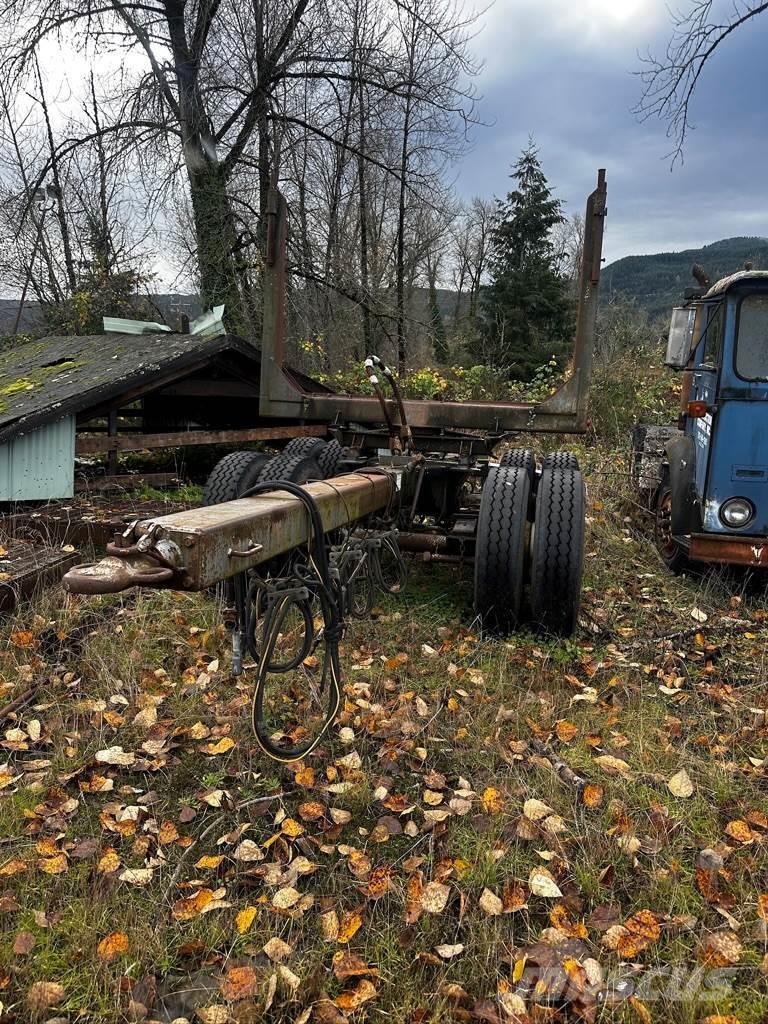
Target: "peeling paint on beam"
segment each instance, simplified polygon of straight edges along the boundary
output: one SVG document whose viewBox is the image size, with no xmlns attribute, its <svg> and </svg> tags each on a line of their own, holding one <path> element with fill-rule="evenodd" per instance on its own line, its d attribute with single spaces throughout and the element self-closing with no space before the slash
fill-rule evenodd
<svg viewBox="0 0 768 1024">
<path fill-rule="evenodd" d="M 156 537 L 162 537 L 176 544 L 182 553 L 183 570 L 174 589 L 200 590 L 306 543 L 308 524 L 306 508 L 300 500 L 278 489 L 273 492 L 215 505 L 192 509 L 138 523 L 134 530 L 134 538 L 154 530 Z M 305 489 L 315 500 L 326 532 L 359 520 L 386 507 L 390 502 L 395 486 L 392 474 L 359 472 L 305 485 Z M 249 556 L 233 555 L 229 553 L 257 549 Z"/>
</svg>

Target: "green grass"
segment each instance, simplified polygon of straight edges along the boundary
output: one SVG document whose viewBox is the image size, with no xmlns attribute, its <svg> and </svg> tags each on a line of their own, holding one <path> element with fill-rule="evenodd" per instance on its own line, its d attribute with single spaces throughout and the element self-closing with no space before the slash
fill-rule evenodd
<svg viewBox="0 0 768 1024">
<path fill-rule="evenodd" d="M 754 824 L 754 841 L 742 846 L 725 833 L 729 823 L 766 809 L 764 773 L 748 759 L 764 757 L 766 732 L 755 709 L 765 708 L 765 593 L 737 589 L 728 577 L 676 578 L 663 571 L 621 475 L 626 468 L 617 453 L 586 446 L 591 503 L 583 626 L 573 640 L 556 642 L 525 633 L 500 641 L 479 637 L 471 608 L 471 572 L 415 568 L 405 597 L 380 599 L 372 620 L 352 623 L 341 646 L 347 700 L 337 727 L 307 764 L 315 773 L 314 783 L 298 785 L 294 768 L 269 763 L 257 750 L 248 729 L 249 678 L 228 678 L 228 641 L 210 597 L 159 593 L 78 603 L 52 590 L 4 626 L 0 648 L 0 696 L 4 702 L 38 679 L 38 695 L 3 730 L 42 727 L 38 741 L 3 752 L 22 777 L 0 791 L 0 865 L 18 858 L 29 863 L 28 871 L 0 878 L 0 894 L 13 895 L 20 909 L 0 914 L 0 1000 L 12 1020 L 28 1020 L 25 998 L 33 982 L 61 983 L 66 999 L 47 1016 L 116 1024 L 129 1012 L 130 988 L 152 975 L 161 994 L 149 1014 L 160 1017 L 161 997 L 191 1020 L 196 1010 L 177 993 L 199 983 L 210 990 L 202 1005 L 223 1001 L 218 986 L 233 965 L 252 968 L 258 993 L 230 1006 L 235 1020 L 297 1021 L 305 1008 L 356 987 L 359 978 L 336 979 L 333 955 L 347 948 L 376 969 L 375 996 L 356 1011 L 355 1021 L 461 1020 L 512 982 L 511 961 L 555 938 L 549 912 L 562 902 L 571 923 L 588 922 L 580 956 L 598 962 L 606 975 L 621 967 L 589 916 L 615 905 L 617 923 L 646 908 L 660 916 L 661 936 L 635 956 L 640 978 L 654 967 L 697 968 L 702 939 L 729 924 L 696 885 L 696 857 L 706 846 L 724 852 L 725 870 L 720 882 L 742 946 L 732 992 L 717 1004 L 662 998 L 647 1002 L 651 1021 L 693 1024 L 709 1013 L 734 1014 L 741 1024 L 762 1024 L 768 1012 L 764 928 L 757 915 L 757 898 L 765 890 L 767 830 Z M 554 872 L 563 900 L 529 895 L 527 909 L 492 917 L 478 906 L 484 888 L 500 896 L 539 867 Z M 604 789 L 601 806 L 591 809 L 529 747 L 532 736 L 543 738 L 573 770 Z M 405 923 L 407 883 L 417 872 L 450 887 L 445 909 Z M 49 662 L 37 638 L 52 624 L 67 635 L 88 611 L 97 616 L 80 649 L 59 665 Z M 441 783 L 447 804 L 461 783 L 471 789 L 469 812 L 426 826 L 424 793 Z M 276 935 L 292 946 L 284 963 L 301 981 L 296 993 L 279 977 L 270 1014 L 264 1015 L 265 993 L 278 969 L 261 950 Z M 348 860 L 360 853 L 391 872 L 391 891 L 371 900 Z M 362 911 L 362 925 L 347 945 L 322 938 L 321 913 Z M 309 902 L 299 910 L 277 910 L 271 902 L 300 856 L 317 868 L 289 881 Z M 180 921 L 172 910 L 205 886 L 231 905 Z M 560 833 L 521 822 L 524 803 L 531 798 L 545 802 L 564 823 Z M 349 823 L 302 821 L 301 806 L 311 801 L 350 812 Z M 45 874 L 36 845 L 47 840 L 66 853 L 66 872 Z M 116 930 L 128 936 L 128 953 L 107 964 L 97 951 L 100 940 Z M 95 753 L 117 745 L 143 759 L 136 767 L 97 763 Z M 672 796 L 666 781 L 684 766 L 696 788 L 688 800 Z M 640 1009 L 626 1004 L 599 1010 L 599 1022 L 639 1021 Z M 685 663 L 681 693 L 663 694 L 660 673 Z M 242 838 L 261 845 L 264 860 L 243 862 L 232 855 Z M 387 809 L 376 796 L 381 786 L 405 798 L 406 812 Z M 625 759 L 627 775 L 609 775 L 595 758 L 605 754 Z M 118 878 L 125 867 L 154 872 L 144 889 Z M 96 864 L 108 846 L 121 858 L 118 872 L 101 874 Z M 161 698 L 154 726 L 134 722 L 150 697 Z M 257 910 L 249 930 L 240 935 L 235 916 L 249 906 Z M 352 750 L 360 753 L 361 767 L 349 771 L 334 764 Z M 26 956 L 12 948 L 22 930 L 36 937 Z M 80 791 L 96 775 L 112 780 L 107 792 Z M 75 845 L 92 837 L 98 845 L 92 856 L 78 860 Z M 454 959 L 442 960 L 434 949 L 445 944 L 465 947 Z M 171 821 L 181 838 L 160 844 L 157 832 Z M 222 736 L 236 744 L 220 755 L 204 752 Z M 285 817 L 303 823 L 302 836 L 282 832 Z M 225 857 L 217 868 L 195 867 L 202 855 Z M 33 646 L 17 646 L 11 634 L 31 630 Z M 465 990 L 457 1016 L 447 985 Z M 114 830 L 119 816 L 136 817 L 135 829 Z M 571 723 L 570 741 L 558 740 L 555 723 Z M 146 753 L 143 743 L 165 739 L 161 754 Z M 342 794 L 328 790 L 340 778 L 353 784 Z M 196 739 L 188 731 L 199 722 L 210 734 Z M 51 923 L 44 929 L 33 913 L 44 908 Z M 387 662 L 402 651 L 409 658 L 392 669 Z M 697 631 L 692 608 L 709 616 Z M 216 807 L 205 802 L 211 792 L 224 791 Z M 352 730 L 354 742 L 340 742 L 340 728 Z M 387 838 L 381 822 L 403 829 Z"/>
</svg>

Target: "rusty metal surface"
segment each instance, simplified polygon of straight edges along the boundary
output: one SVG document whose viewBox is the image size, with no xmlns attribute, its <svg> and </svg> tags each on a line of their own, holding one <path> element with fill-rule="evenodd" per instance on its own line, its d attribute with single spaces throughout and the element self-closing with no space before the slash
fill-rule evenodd
<svg viewBox="0 0 768 1024">
<path fill-rule="evenodd" d="M 694 534 L 691 537 L 689 554 L 692 559 L 698 561 L 768 568 L 768 537 L 735 537 L 730 535 Z"/>
<path fill-rule="evenodd" d="M 704 297 L 709 298 L 725 293 L 730 287 L 743 281 L 762 281 L 768 283 L 768 271 L 760 270 L 752 270 L 750 271 L 742 270 L 724 278 L 712 285 Z"/>
<path fill-rule="evenodd" d="M 576 432 L 582 432 L 587 429 L 589 396 L 592 374 L 599 284 L 602 261 L 602 249 L 605 219 L 607 215 L 607 187 L 605 169 L 599 169 L 597 187 L 588 198 L 584 226 L 585 231 L 579 283 L 577 319 L 573 361 L 574 371 L 570 381 L 573 391 L 573 399 L 576 415 Z M 558 397 L 556 395 L 543 404 L 543 410 L 546 414 L 548 404 Z"/>
<path fill-rule="evenodd" d="M 2 529 L 9 537 L 55 547 L 70 545 L 77 547 L 91 546 L 100 550 L 131 522 L 169 514 L 189 508 L 190 504 L 176 501 L 144 500 L 98 496 L 82 497 L 70 501 L 52 503 L 41 508 L 35 507 L 13 512 L 0 518 Z"/>
<path fill-rule="evenodd" d="M 283 440 L 298 437 L 323 437 L 327 431 L 324 425 L 286 425 L 280 426 L 225 430 L 194 430 L 147 434 L 135 432 L 118 436 L 93 436 L 86 433 L 79 434 L 75 443 L 76 455 L 120 451 L 132 451 L 227 444 L 235 445 L 257 441 Z"/>
<path fill-rule="evenodd" d="M 79 564 L 67 572 L 64 578 L 65 589 L 72 593 L 90 596 L 117 593 L 135 586 L 159 587 L 172 582 L 174 574 L 171 569 L 159 566 L 153 560 L 139 556 L 122 559 L 111 555 L 98 562 Z"/>
<path fill-rule="evenodd" d="M 287 232 L 287 209 L 284 198 L 274 189 L 270 190 L 268 205 L 268 242 L 264 284 L 264 302 L 260 412 L 264 416 L 287 416 L 332 422 L 342 420 L 365 424 L 378 424 L 386 420 L 397 429 L 405 429 L 403 418 L 409 427 L 454 428 L 485 431 L 500 434 L 519 431 L 561 433 L 584 433 L 587 428 L 587 408 L 591 377 L 604 222 L 607 212 L 607 191 L 605 171 L 599 170 L 597 187 L 587 200 L 584 248 L 579 287 L 579 306 L 574 347 L 573 374 L 558 391 L 541 403 L 405 401 L 400 409 L 395 400 L 363 396 L 322 395 L 300 391 L 283 372 L 285 280 L 285 248 Z"/>
<path fill-rule="evenodd" d="M 0 537 L 4 553 L 0 558 L 0 611 L 7 614 L 13 609 L 21 598 L 29 596 L 40 587 L 58 582 L 69 567 L 76 563 L 79 557 L 78 551 L 65 552 L 58 548 L 46 545 L 28 543 L 20 540 Z"/>
<path fill-rule="evenodd" d="M 550 432 L 560 433 L 584 431 L 586 426 L 580 428 L 575 401 L 569 400 L 562 410 L 557 408 L 559 401 L 557 394 L 540 405 L 526 403 L 456 402 L 405 400 L 403 404 L 408 424 L 414 428 L 454 428 L 468 430 L 482 430 L 497 434 L 513 431 Z M 362 396 L 331 396 L 310 394 L 304 396 L 301 414 L 311 419 L 334 420 L 337 416 L 359 423 L 377 423 L 383 420 L 381 408 L 376 397 Z M 572 377 L 563 387 L 568 395 L 575 395 L 578 390 L 577 382 L 571 383 Z M 398 422 L 397 404 L 392 399 L 386 399 L 391 416 Z"/>
<path fill-rule="evenodd" d="M 159 577 L 148 585 L 187 590 L 200 590 L 304 544 L 308 538 L 307 510 L 300 500 L 277 488 L 272 492 L 138 522 L 129 536 L 123 538 L 124 546 L 138 552 L 105 565 L 106 560 L 84 573 L 76 569 L 66 575 L 65 585 L 75 593 L 111 592 L 118 577 L 117 590 L 145 582 L 139 574 L 146 573 L 146 557 L 161 546 L 178 551 L 181 568 L 171 579 Z M 315 501 L 326 533 L 389 506 L 395 485 L 393 475 L 385 472 L 358 472 L 304 486 Z M 116 550 L 110 545 L 111 558 Z M 109 589 L 95 590 L 98 585 Z"/>
</svg>

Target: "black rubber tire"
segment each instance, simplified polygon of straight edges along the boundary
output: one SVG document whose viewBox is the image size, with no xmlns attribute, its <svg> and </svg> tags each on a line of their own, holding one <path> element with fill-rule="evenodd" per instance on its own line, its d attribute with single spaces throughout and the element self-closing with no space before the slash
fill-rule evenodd
<svg viewBox="0 0 768 1024">
<path fill-rule="evenodd" d="M 515 629 L 522 620 L 523 595 L 526 572 L 526 558 L 528 543 L 528 511 L 530 504 L 531 480 L 526 468 L 499 466 L 491 469 L 483 486 L 476 537 L 474 583 L 474 606 L 485 628 L 494 632 L 507 633 Z"/>
<path fill-rule="evenodd" d="M 233 500 L 239 496 L 246 488 L 254 484 L 265 464 L 270 460 L 270 456 L 255 451 L 236 451 L 228 454 L 218 461 L 206 480 L 203 496 L 203 504 L 207 506 Z"/>
<path fill-rule="evenodd" d="M 258 458 L 253 459 L 246 468 L 238 483 L 238 495 L 243 495 L 258 482 L 261 472 L 273 457 L 268 454 L 263 454 L 259 453 Z"/>
<path fill-rule="evenodd" d="M 286 481 L 299 484 L 322 479 L 322 472 L 316 459 L 299 455 L 295 456 L 279 455 L 270 460 L 263 468 L 259 476 L 259 483 Z"/>
<path fill-rule="evenodd" d="M 337 474 L 340 462 L 346 457 L 348 450 L 339 444 L 336 439 L 331 439 L 317 457 L 317 461 L 322 471 L 324 480 Z"/>
<path fill-rule="evenodd" d="M 538 486 L 535 510 L 531 566 L 531 612 L 534 625 L 545 632 L 562 636 L 570 636 L 576 629 L 580 604 L 584 557 L 586 496 L 583 478 L 579 468 L 554 468 L 545 464 Z"/>
<path fill-rule="evenodd" d="M 236 499 L 245 491 L 256 483 L 259 475 L 265 464 L 270 461 L 270 456 L 260 452 L 250 451 L 237 451 L 224 456 L 214 467 L 207 479 L 203 496 L 203 504 L 208 506 Z M 212 590 L 222 604 L 229 606 L 234 605 L 234 580 L 230 578 L 215 585 Z"/>
<path fill-rule="evenodd" d="M 306 456 L 313 455 L 316 459 L 328 443 L 325 439 L 317 437 L 297 437 L 290 440 L 281 453 L 282 455 L 297 456 L 295 455 Z"/>
<path fill-rule="evenodd" d="M 536 471 L 536 460 L 533 452 L 528 449 L 510 449 L 502 454 L 499 465 L 503 467 L 523 468 L 527 471 L 532 483 L 534 482 Z"/>
<path fill-rule="evenodd" d="M 568 451 L 558 451 L 547 454 L 544 460 L 542 469 L 579 470 L 580 468 L 578 460 L 574 454 Z"/>
</svg>

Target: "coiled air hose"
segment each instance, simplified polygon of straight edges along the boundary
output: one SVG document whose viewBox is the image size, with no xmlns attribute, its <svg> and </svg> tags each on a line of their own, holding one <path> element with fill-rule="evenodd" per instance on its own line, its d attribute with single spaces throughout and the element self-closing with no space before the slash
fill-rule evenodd
<svg viewBox="0 0 768 1024">
<path fill-rule="evenodd" d="M 260 483 L 246 490 L 240 497 L 248 497 L 269 491 L 282 490 L 301 500 L 307 510 L 309 523 L 308 562 L 311 572 L 305 578 L 295 577 L 285 585 L 268 587 L 263 581 L 256 581 L 249 586 L 244 573 L 235 578 L 235 600 L 239 628 L 244 632 L 248 648 L 257 660 L 257 674 L 251 708 L 251 723 L 256 740 L 266 754 L 279 762 L 288 763 L 305 757 L 315 749 L 338 714 L 342 699 L 339 644 L 343 634 L 343 621 L 338 593 L 331 576 L 321 517 L 313 497 L 301 486 L 287 481 Z M 265 687 L 269 673 L 290 671 L 301 664 L 314 647 L 312 604 L 313 598 L 317 599 L 323 624 L 318 640 L 323 642 L 325 651 L 320 682 L 320 693 L 327 691 L 327 709 L 320 731 L 305 743 L 288 747 L 275 743 L 263 719 Z M 281 629 L 293 607 L 298 607 L 305 629 L 304 640 L 300 650 L 284 664 L 275 661 L 275 649 Z M 256 643 L 259 608 L 264 603 L 261 650 Z"/>
</svg>

